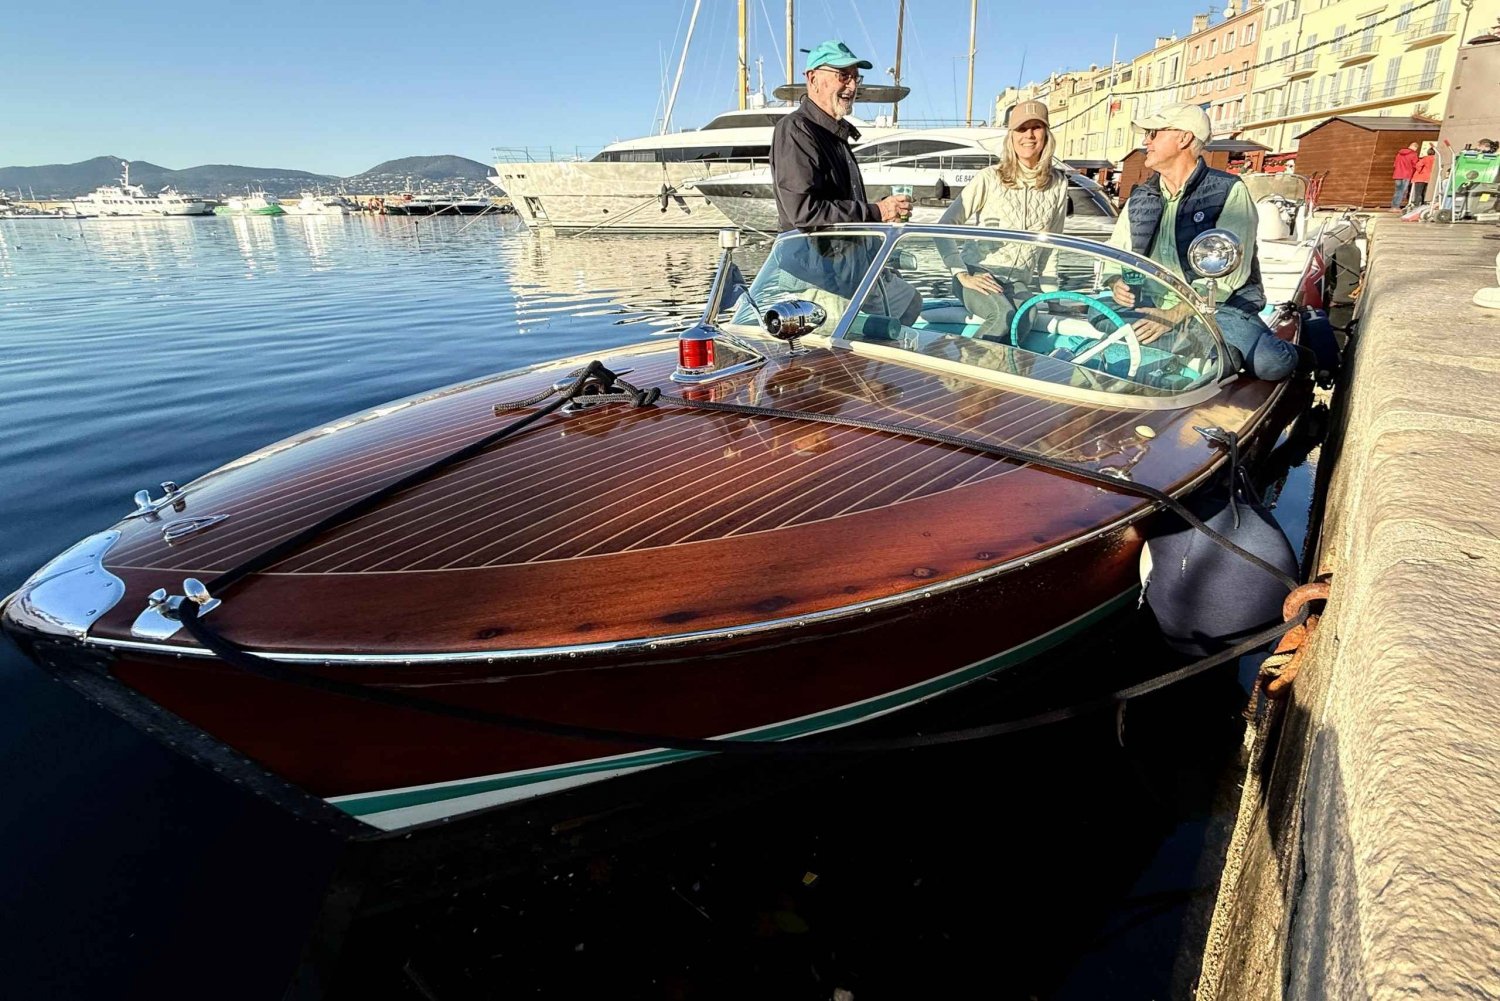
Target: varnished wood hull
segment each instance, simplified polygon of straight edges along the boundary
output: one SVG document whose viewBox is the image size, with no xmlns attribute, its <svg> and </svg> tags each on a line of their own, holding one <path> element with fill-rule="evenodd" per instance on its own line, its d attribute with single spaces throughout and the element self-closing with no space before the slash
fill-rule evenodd
<svg viewBox="0 0 1500 1001">
<path fill-rule="evenodd" d="M 534 429 L 399 495 L 231 589 L 209 621 L 232 641 L 320 676 L 478 710 L 588 727 L 679 736 L 779 739 L 843 727 L 923 701 L 1037 653 L 1104 615 L 1132 593 L 1148 502 L 1079 479 L 902 436 L 777 418 L 708 414 L 665 405 L 639 410 L 616 406 L 544 420 Z M 563 364 L 439 391 L 303 434 L 212 473 L 186 488 L 184 510 L 124 522 L 103 566 L 124 583 L 126 597 L 92 624 L 85 645 L 108 652 L 112 678 L 280 776 L 371 825 L 392 830 L 467 813 L 690 757 L 692 752 L 559 737 L 376 704 L 253 676 L 205 655 L 185 634 L 145 643 L 130 631 L 147 593 L 194 575 L 207 581 L 338 508 L 500 426 L 493 404 L 526 397 L 573 368 Z M 1217 424 L 1255 441 L 1273 432 L 1284 387 L 1244 380 L 1206 404 L 1180 411 L 1109 410 L 1011 392 L 825 349 L 714 387 L 717 398 L 913 424 L 1046 452 L 1182 495 L 1204 481 L 1222 460 L 1192 428 Z M 676 352 L 648 344 L 609 361 L 637 383 L 664 387 Z M 223 523 L 170 545 L 161 531 L 177 519 L 226 514 Z"/>
</svg>

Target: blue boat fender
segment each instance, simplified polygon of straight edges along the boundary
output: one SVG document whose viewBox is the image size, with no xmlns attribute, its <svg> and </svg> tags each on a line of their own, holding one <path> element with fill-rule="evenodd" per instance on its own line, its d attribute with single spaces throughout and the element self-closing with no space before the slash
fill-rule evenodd
<svg viewBox="0 0 1500 1001">
<path fill-rule="evenodd" d="M 1320 385 L 1331 386 L 1338 376 L 1341 366 L 1341 353 L 1333 328 L 1326 311 L 1309 307 L 1302 310 L 1302 343 L 1310 349 L 1316 357 L 1317 377 Z"/>
<path fill-rule="evenodd" d="M 1173 518 L 1166 530 L 1149 538 L 1139 559 L 1144 601 L 1150 606 L 1169 645 L 1181 653 L 1202 657 L 1225 650 L 1269 623 L 1280 622 L 1288 587 L 1269 573 L 1220 546 L 1179 519 Z M 1244 469 L 1236 465 L 1231 472 L 1232 491 L 1218 490 L 1202 495 L 1186 505 L 1219 534 L 1295 578 L 1299 571 L 1298 560 L 1287 538 L 1259 498 Z"/>
</svg>

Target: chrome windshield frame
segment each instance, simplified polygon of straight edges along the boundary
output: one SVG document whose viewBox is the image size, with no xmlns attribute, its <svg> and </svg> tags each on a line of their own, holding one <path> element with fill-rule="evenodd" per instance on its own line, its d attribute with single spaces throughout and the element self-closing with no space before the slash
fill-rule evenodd
<svg viewBox="0 0 1500 1001">
<path fill-rule="evenodd" d="M 795 230 L 778 235 L 777 241 L 813 237 L 829 233 L 847 236 L 879 236 L 882 242 L 833 331 L 826 335 L 833 343 L 844 346 L 852 343 L 847 335 L 871 290 L 902 236 L 923 235 L 957 240 L 1001 238 L 1043 246 L 1055 250 L 1074 251 L 1112 260 L 1126 267 L 1155 278 L 1193 307 L 1206 327 L 1223 361 L 1214 385 L 1222 385 L 1236 378 L 1238 373 L 1228 367 L 1230 353 L 1213 313 L 1202 296 L 1180 277 L 1149 259 L 1102 243 L 1062 234 L 1017 231 L 968 226 L 901 223 L 850 224 L 832 226 L 807 233 Z"/>
</svg>

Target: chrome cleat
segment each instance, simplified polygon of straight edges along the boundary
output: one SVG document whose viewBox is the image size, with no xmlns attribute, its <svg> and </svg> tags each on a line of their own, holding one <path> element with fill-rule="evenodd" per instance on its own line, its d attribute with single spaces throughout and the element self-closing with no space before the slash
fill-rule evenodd
<svg viewBox="0 0 1500 1001">
<path fill-rule="evenodd" d="M 158 588 L 147 597 L 147 605 L 132 625 L 130 633 L 137 638 L 160 641 L 168 639 L 175 635 L 182 625 L 178 612 L 183 602 L 190 600 L 199 606 L 198 613 L 200 617 L 208 614 L 221 604 L 220 600 L 212 597 L 204 584 L 195 578 L 186 578 L 183 583 L 184 595 L 170 595 L 165 588 Z"/>
</svg>

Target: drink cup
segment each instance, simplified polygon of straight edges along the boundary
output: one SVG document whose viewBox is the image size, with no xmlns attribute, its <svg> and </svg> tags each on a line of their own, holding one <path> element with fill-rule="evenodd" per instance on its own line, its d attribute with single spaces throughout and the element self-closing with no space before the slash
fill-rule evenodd
<svg viewBox="0 0 1500 1001">
<path fill-rule="evenodd" d="M 1148 305 L 1146 294 L 1146 276 L 1141 272 L 1128 268 L 1123 268 L 1121 276 L 1135 297 L 1134 307 L 1138 308 Z"/>
<path fill-rule="evenodd" d="M 904 196 L 909 199 L 913 198 L 914 190 L 912 185 L 902 184 L 892 185 L 891 191 L 894 196 Z M 900 213 L 900 221 L 905 222 L 910 220 L 911 216 L 910 210 Z"/>
</svg>

